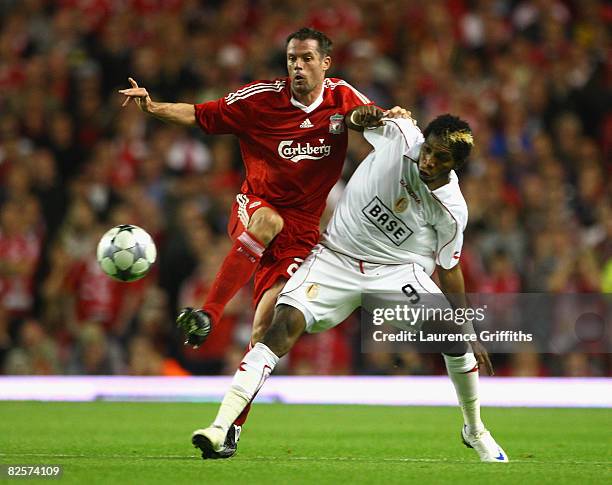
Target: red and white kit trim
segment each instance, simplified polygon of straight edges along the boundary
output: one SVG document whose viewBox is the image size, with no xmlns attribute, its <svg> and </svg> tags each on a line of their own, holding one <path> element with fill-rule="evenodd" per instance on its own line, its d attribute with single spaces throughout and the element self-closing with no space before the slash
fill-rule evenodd
<svg viewBox="0 0 612 485">
<path fill-rule="evenodd" d="M 348 83 L 346 81 L 342 80 L 335 82 L 328 78 L 324 79 L 324 87 L 333 90 L 339 86 L 343 86 L 347 87 L 352 90 L 355 95 L 365 104 L 369 104 L 372 102 L 368 98 Z"/>
<path fill-rule="evenodd" d="M 265 250 L 265 247 L 255 239 L 245 230 L 245 231 L 237 237 L 238 241 L 249 251 L 260 258 L 263 254 Z"/>
<path fill-rule="evenodd" d="M 249 202 L 248 196 L 244 194 L 237 194 L 236 199 L 238 206 L 237 210 L 238 216 L 241 222 L 245 229 L 248 228 L 249 220 L 250 222 L 250 217 L 247 210 L 247 206 Z"/>
<path fill-rule="evenodd" d="M 285 80 L 278 80 L 273 83 L 269 83 L 263 82 L 254 84 L 240 89 L 227 95 L 225 99 L 228 105 L 240 100 L 262 92 L 271 91 L 281 92 L 284 89 L 286 82 Z"/>
</svg>

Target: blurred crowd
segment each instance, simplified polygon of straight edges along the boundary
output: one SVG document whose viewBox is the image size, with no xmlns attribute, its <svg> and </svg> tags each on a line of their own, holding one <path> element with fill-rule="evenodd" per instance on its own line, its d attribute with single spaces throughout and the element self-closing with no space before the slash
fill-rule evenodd
<svg viewBox="0 0 612 485">
<path fill-rule="evenodd" d="M 611 152 L 612 148 L 610 3 L 594 0 L 432 0 L 425 2 L 402 0 L 281 0 L 0 0 L 0 374 L 99 374 L 176 375 L 233 373 L 249 339 L 252 314 L 249 287 L 235 298 L 204 348 L 194 351 L 184 347 L 173 323 L 177 308 L 200 305 L 229 245 L 225 230 L 230 207 L 242 179 L 242 164 L 236 140 L 230 136 L 206 137 L 202 132 L 166 125 L 141 113 L 133 103 L 123 109 L 117 89 L 128 87 L 128 75 L 147 88 L 154 100 L 195 103 L 218 98 L 252 80 L 285 76 L 285 36 L 305 25 L 327 32 L 334 42 L 331 76 L 344 78 L 382 107 L 406 106 L 422 127 L 439 113 L 452 112 L 471 122 L 477 145 L 461 179 L 470 214 L 462 262 L 470 292 L 541 292 L 563 293 L 612 292 Z M 444 372 L 439 355 L 360 353 L 358 316 L 345 324 L 321 335 L 305 337 L 286 360 L 282 372 L 294 374 L 428 374 Z M 107 229 L 122 222 L 140 225 L 155 237 L 160 257 L 151 273 L 140 282 L 121 284 L 105 276 L 97 265 L 94 246 Z M 493 356 L 500 375 L 533 375 L 600 376 L 612 373 L 609 354 L 568 347 L 561 356 L 531 352 Z M 345 182 L 369 148 L 359 135 L 352 135 L 344 177 Z M 343 187 L 340 183 L 330 198 L 330 208 Z"/>
</svg>

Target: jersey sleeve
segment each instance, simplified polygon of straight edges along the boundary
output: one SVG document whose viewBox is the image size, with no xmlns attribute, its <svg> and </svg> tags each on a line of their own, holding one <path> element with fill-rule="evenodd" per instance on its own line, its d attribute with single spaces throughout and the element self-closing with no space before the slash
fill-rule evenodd
<svg viewBox="0 0 612 485">
<path fill-rule="evenodd" d="M 195 116 L 198 124 L 205 133 L 212 134 L 239 134 L 248 125 L 247 121 L 249 117 L 249 109 L 248 102 L 244 100 L 238 100 L 228 99 L 232 95 L 228 95 L 227 97 L 216 100 L 194 105 L 195 111 Z"/>
<path fill-rule="evenodd" d="M 389 143 L 396 143 L 401 150 L 402 156 L 410 156 L 416 146 L 421 144 L 424 140 L 421 131 L 410 119 L 398 118 L 383 118 L 384 125 L 376 128 L 366 128 L 364 131 L 364 138 L 376 149 L 380 149 Z"/>
<path fill-rule="evenodd" d="M 330 81 L 335 83 L 336 86 L 342 86 L 341 92 L 342 94 L 342 102 L 345 114 L 347 113 L 356 107 L 364 105 L 370 105 L 375 104 L 370 99 L 344 80 L 335 79 Z"/>
<path fill-rule="evenodd" d="M 436 195 L 436 190 L 431 193 L 439 203 L 441 211 L 439 216 L 434 226 L 437 236 L 436 264 L 446 269 L 451 269 L 459 262 L 463 243 L 463 232 L 467 224 L 468 215 L 465 201 L 461 200 L 446 200 L 443 193 Z"/>
</svg>

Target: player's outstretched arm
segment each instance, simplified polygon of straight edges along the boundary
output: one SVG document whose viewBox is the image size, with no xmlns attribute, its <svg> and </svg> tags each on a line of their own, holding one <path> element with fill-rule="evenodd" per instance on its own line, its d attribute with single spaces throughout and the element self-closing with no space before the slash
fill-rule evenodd
<svg viewBox="0 0 612 485">
<path fill-rule="evenodd" d="M 345 122 L 348 127 L 353 130 L 362 132 L 366 128 L 374 128 L 382 125 L 383 123 L 382 118 L 386 117 L 391 118 L 411 118 L 411 112 L 403 108 L 396 106 L 388 110 L 382 110 L 382 109 L 372 105 L 365 105 L 363 106 L 359 106 L 348 112 L 345 118 Z"/>
<path fill-rule="evenodd" d="M 153 101 L 144 87 L 139 87 L 136 81 L 132 77 L 128 78 L 132 88 L 119 90 L 119 93 L 127 97 L 121 106 L 126 106 L 132 99 L 143 112 L 150 114 L 163 121 L 186 126 L 195 126 L 196 122 L 194 105 L 185 103 L 166 103 Z"/>
<path fill-rule="evenodd" d="M 460 264 L 456 264 L 452 269 L 446 269 L 441 266 L 437 266 L 437 271 L 439 278 L 441 289 L 450 302 L 453 308 L 468 308 L 467 298 L 465 294 L 465 287 L 464 280 Z M 479 341 L 471 342 L 471 346 L 475 357 L 480 367 L 485 369 L 488 375 L 494 375 L 494 370 L 486 349 Z M 475 332 L 470 322 L 469 327 L 464 324 L 464 331 Z"/>
</svg>

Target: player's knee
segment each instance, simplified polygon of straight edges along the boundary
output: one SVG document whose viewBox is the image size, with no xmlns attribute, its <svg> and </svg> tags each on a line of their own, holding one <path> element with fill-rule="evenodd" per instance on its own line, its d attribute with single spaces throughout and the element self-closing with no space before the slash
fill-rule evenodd
<svg viewBox="0 0 612 485">
<path fill-rule="evenodd" d="M 249 223 L 248 230 L 264 244 L 266 247 L 283 228 L 284 222 L 282 217 L 275 211 L 267 207 L 262 207 L 253 214 Z"/>
<path fill-rule="evenodd" d="M 270 328 L 263 334 L 262 342 L 272 350 L 276 355 L 280 357 L 288 353 L 295 343 L 305 330 L 306 324 L 305 320 L 301 312 L 295 308 L 287 305 L 279 305 L 276 309 Z"/>
</svg>

